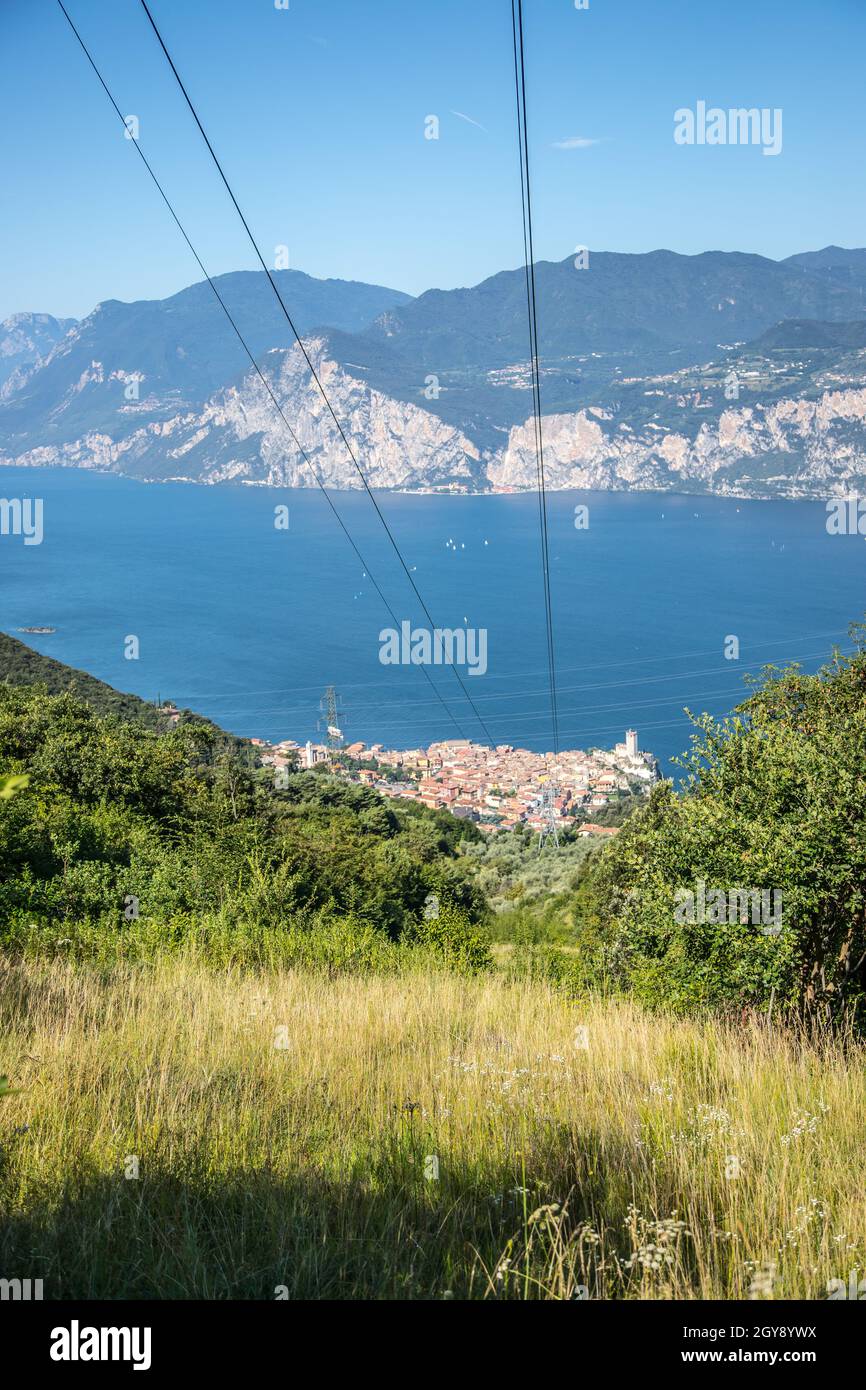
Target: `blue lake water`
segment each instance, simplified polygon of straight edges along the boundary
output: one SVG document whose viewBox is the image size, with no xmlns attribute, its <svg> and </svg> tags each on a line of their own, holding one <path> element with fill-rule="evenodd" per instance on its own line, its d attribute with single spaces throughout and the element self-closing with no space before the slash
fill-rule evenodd
<svg viewBox="0 0 866 1390">
<path fill-rule="evenodd" d="M 319 492 L 148 483 L 80 471 L 6 469 L 0 472 L 2 496 L 43 498 L 43 544 L 26 546 L 20 536 L 0 536 L 0 627 L 42 651 L 125 690 L 193 707 L 241 736 L 316 738 L 319 701 L 328 683 L 343 697 L 345 737 L 407 748 L 458 732 L 417 667 L 381 665 L 379 633 L 393 622 Z M 611 746 L 631 726 L 663 763 L 687 746 L 690 727 L 682 707 L 723 714 L 742 698 L 744 673 L 794 659 L 815 670 L 866 609 L 866 545 L 861 537 L 829 537 L 823 503 L 751 502 L 652 494 L 554 493 L 547 500 L 562 746 Z M 544 750 L 552 747 L 536 498 L 532 496 L 439 497 L 381 494 L 377 497 L 437 626 L 487 629 L 487 672 L 463 680 L 495 741 Z M 366 495 L 334 492 L 331 496 L 397 618 L 427 625 Z M 483 737 L 452 670 L 435 666 L 429 671 L 465 737 Z M 57 634 L 25 637 L 15 630 L 28 625 L 54 625 Z M 740 660 L 725 660 L 724 641 L 730 634 L 740 639 Z M 124 638 L 139 637 L 139 660 L 124 659 Z M 274 508 L 289 506 L 289 530 L 275 529 Z M 589 506 L 589 528 L 575 529 L 574 507 Z"/>
</svg>

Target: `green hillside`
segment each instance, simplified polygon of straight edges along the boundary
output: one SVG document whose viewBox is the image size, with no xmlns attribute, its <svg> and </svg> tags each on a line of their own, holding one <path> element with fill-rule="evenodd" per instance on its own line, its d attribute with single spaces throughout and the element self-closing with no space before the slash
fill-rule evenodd
<svg viewBox="0 0 866 1390">
<path fill-rule="evenodd" d="M 0 632 L 0 682 L 17 687 L 42 686 L 50 696 L 70 692 L 98 714 L 113 715 L 157 732 L 164 732 L 168 726 L 168 719 L 156 706 L 135 695 L 122 692 L 88 674 L 35 651 L 9 634 Z M 182 710 L 180 722 L 203 718 L 187 710 Z M 211 721 L 202 720 L 213 728 Z"/>
<path fill-rule="evenodd" d="M 422 940 L 453 962 L 487 962 L 486 945 L 476 929 L 487 913 L 485 900 L 460 852 L 463 842 L 480 837 L 475 827 L 444 814 L 385 802 L 376 792 L 320 774 L 297 773 L 278 789 L 267 769 L 257 766 L 252 746 L 228 737 L 217 727 L 192 717 L 164 730 L 154 725 L 159 715 L 143 702 L 31 652 L 6 636 L 3 647 L 6 679 L 0 685 L 0 777 L 17 778 L 0 809 L 0 948 L 61 946 L 69 954 L 139 949 L 146 955 L 193 938 L 218 960 L 323 957 L 392 959 L 393 950 Z M 46 671 L 56 688 L 46 692 Z"/>
</svg>

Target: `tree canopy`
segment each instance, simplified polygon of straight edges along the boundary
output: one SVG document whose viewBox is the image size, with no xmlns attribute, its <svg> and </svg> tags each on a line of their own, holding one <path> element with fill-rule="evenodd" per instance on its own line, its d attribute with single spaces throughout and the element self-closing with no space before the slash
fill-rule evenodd
<svg viewBox="0 0 866 1390">
<path fill-rule="evenodd" d="M 94 710 L 73 694 L 0 685 L 0 773 L 26 775 L 30 782 L 0 807 L 0 931 L 20 922 L 98 922 L 121 929 L 133 899 L 135 913 L 156 922 L 180 922 L 195 915 L 218 913 L 276 928 L 317 914 L 350 915 L 396 939 L 419 918 L 431 892 L 473 921 L 485 915 L 485 901 L 457 850 L 461 839 L 479 832 L 456 819 L 384 801 L 376 792 L 313 774 L 290 774 L 285 791 L 276 789 L 270 772 L 252 767 L 248 751 L 232 746 L 212 724 L 190 721 L 163 733 Z"/>
<path fill-rule="evenodd" d="M 698 716 L 690 752 L 681 760 L 685 782 L 679 793 L 670 781 L 655 786 L 646 804 L 594 861 L 580 892 L 585 949 L 594 950 L 599 971 L 649 1000 L 683 1008 L 704 1005 L 769 1007 L 772 1002 L 810 1016 L 836 1016 L 859 1007 L 866 985 L 866 628 L 853 627 L 854 653 L 835 657 L 814 676 L 797 667 L 767 667 L 747 699 L 724 721 Z"/>
</svg>

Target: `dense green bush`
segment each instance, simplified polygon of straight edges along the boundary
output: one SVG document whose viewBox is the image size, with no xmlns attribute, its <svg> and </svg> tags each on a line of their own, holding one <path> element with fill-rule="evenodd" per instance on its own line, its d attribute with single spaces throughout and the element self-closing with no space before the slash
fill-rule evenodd
<svg viewBox="0 0 866 1390">
<path fill-rule="evenodd" d="M 838 655 L 814 677 L 797 667 L 765 669 L 763 681 L 732 717 L 719 723 L 706 715 L 696 719 L 691 751 L 682 761 L 686 779 L 680 795 L 669 782 L 656 786 L 647 804 L 593 862 L 577 900 L 586 955 L 592 954 L 598 970 L 650 1002 L 686 1009 L 701 1005 L 770 1007 L 771 1002 L 815 1018 L 849 1014 L 862 1005 L 866 984 L 866 658 L 863 628 L 857 627 L 853 656 Z M 729 898 L 732 891 L 778 893 L 779 920 L 756 920 L 758 900 Z M 702 883 L 707 905 L 703 920 L 689 920 L 688 892 L 699 898 Z"/>
<path fill-rule="evenodd" d="M 409 944 L 425 948 L 429 954 L 439 958 L 448 968 L 467 973 L 475 973 L 490 967 L 492 963 L 488 934 L 483 928 L 469 920 L 464 912 L 452 905 L 442 903 L 433 915 L 426 915 L 408 929 L 406 939 Z"/>
</svg>

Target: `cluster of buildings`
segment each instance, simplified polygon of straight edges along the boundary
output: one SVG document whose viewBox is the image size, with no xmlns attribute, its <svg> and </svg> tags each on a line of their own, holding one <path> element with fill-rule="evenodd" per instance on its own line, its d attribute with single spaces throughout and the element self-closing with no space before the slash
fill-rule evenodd
<svg viewBox="0 0 866 1390">
<path fill-rule="evenodd" d="M 522 825 L 537 831 L 549 826 L 551 819 L 567 821 L 580 816 L 580 833 L 616 833 L 592 823 L 592 813 L 656 780 L 659 774 L 655 756 L 639 750 L 637 731 L 627 730 L 625 740 L 612 750 L 565 750 L 556 755 L 503 745 L 492 748 L 459 738 L 437 742 L 424 749 L 396 750 L 357 741 L 339 749 L 309 742 L 303 747 L 290 739 L 273 745 L 256 739 L 262 764 L 279 769 L 314 768 L 318 762 L 333 762 L 335 771 L 351 780 L 374 788 L 384 795 L 451 811 L 454 815 L 474 821 L 484 830 L 510 830 Z"/>
</svg>

